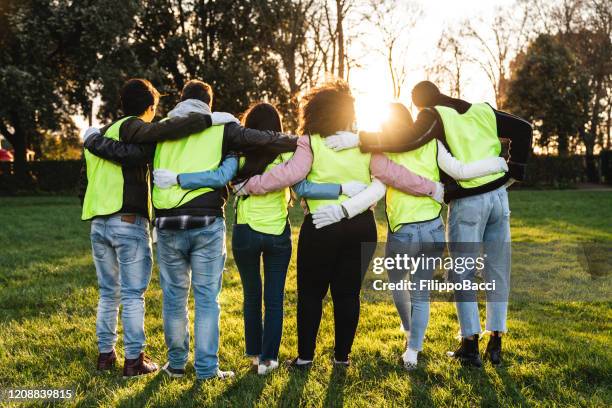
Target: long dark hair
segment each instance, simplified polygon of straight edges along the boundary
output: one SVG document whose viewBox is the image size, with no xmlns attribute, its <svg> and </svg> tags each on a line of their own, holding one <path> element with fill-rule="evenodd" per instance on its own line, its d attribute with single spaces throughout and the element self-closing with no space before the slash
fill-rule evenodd
<svg viewBox="0 0 612 408">
<path fill-rule="evenodd" d="M 243 127 L 265 131 L 283 132 L 281 116 L 276 107 L 268 103 L 258 102 L 251 105 L 245 112 L 242 117 Z M 275 160 L 278 154 L 268 152 L 264 149 L 260 149 L 246 155 L 244 164 L 235 177 L 235 181 L 238 182 L 245 180 L 255 175 L 263 173 L 266 167 Z"/>
</svg>

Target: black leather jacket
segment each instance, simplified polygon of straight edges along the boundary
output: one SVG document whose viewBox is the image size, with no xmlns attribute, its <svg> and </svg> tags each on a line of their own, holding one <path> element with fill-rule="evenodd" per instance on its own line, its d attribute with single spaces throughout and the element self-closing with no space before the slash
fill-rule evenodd
<svg viewBox="0 0 612 408">
<path fill-rule="evenodd" d="M 117 213 L 133 213 L 149 218 L 148 209 L 148 203 L 151 188 L 149 166 L 155 150 L 155 142 L 162 140 L 184 137 L 202 130 L 212 125 L 210 115 L 196 114 L 181 118 L 174 118 L 163 122 L 147 123 L 136 117 L 127 119 L 121 124 L 119 132 L 119 140 L 132 143 L 117 142 L 103 136 L 112 124 L 106 126 L 101 129 L 101 134 L 90 136 L 84 144 L 84 148 L 102 158 L 113 161 L 122 166 L 122 170 L 124 182 L 123 193 L 123 206 Z M 83 157 L 79 185 L 79 198 L 83 201 L 87 187 L 86 163 Z M 112 149 L 108 142 L 115 142 Z"/>
</svg>

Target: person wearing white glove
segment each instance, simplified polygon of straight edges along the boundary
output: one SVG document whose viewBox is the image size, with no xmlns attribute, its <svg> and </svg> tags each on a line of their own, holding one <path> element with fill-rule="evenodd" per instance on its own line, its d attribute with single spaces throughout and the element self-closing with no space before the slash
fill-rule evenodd
<svg viewBox="0 0 612 408">
<path fill-rule="evenodd" d="M 340 204 L 330 205 L 319 208 L 312 215 L 313 221 L 315 228 L 319 229 L 340 221 L 345 218 L 351 218 L 362 213 L 375 205 L 380 199 L 384 197 L 386 191 L 386 187 L 380 180 L 374 179 L 372 183 L 365 189 L 358 194 L 349 199 L 344 201 Z"/>
<path fill-rule="evenodd" d="M 437 159 L 439 168 L 455 180 L 466 180 L 500 172 L 508 172 L 508 165 L 506 161 L 503 157 L 497 157 L 487 158 L 469 163 L 464 163 L 452 156 L 441 141 L 437 140 L 438 150 Z"/>
<path fill-rule="evenodd" d="M 177 173 L 164 169 L 158 169 L 153 171 L 153 181 L 156 186 L 163 189 L 169 188 L 177 184 L 178 184 L 178 177 Z"/>
</svg>

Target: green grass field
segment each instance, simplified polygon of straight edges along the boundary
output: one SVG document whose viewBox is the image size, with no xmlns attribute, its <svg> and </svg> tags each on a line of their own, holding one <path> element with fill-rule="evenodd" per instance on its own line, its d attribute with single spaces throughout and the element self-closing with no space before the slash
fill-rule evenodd
<svg viewBox="0 0 612 408">
<path fill-rule="evenodd" d="M 283 368 L 265 378 L 249 373 L 249 363 L 243 356 L 242 292 L 238 273 L 230 255 L 227 264 L 222 295 L 221 338 L 221 368 L 236 370 L 234 381 L 197 384 L 191 364 L 186 379 L 171 381 L 160 375 L 127 381 L 121 379 L 120 371 L 102 375 L 96 373 L 95 313 L 97 300 L 96 279 L 91 257 L 87 223 L 79 221 L 80 209 L 76 198 L 68 197 L 0 198 L 0 387 L 73 387 L 78 394 L 72 403 L 79 406 L 262 406 L 420 406 L 612 406 L 612 303 L 608 300 L 596 303 L 564 302 L 511 304 L 509 314 L 509 335 L 504 338 L 505 364 L 496 370 L 488 364 L 481 370 L 464 368 L 445 357 L 445 351 L 456 346 L 455 335 L 458 327 L 453 303 L 434 303 L 425 345 L 418 370 L 407 374 L 397 363 L 404 343 L 395 309 L 390 302 L 363 303 L 360 324 L 352 355 L 353 364 L 346 372 L 332 370 L 333 322 L 330 302 L 326 305 L 318 344 L 316 366 L 308 373 L 293 373 Z M 540 243 L 556 241 L 612 243 L 612 192 L 520 191 L 511 193 L 513 240 Z M 165 363 L 158 271 L 155 267 L 151 284 L 146 296 L 148 352 L 159 363 Z M 296 272 L 293 258 L 286 289 L 284 338 L 281 347 L 281 360 L 296 354 Z M 292 212 L 293 236 L 295 242 L 302 216 L 295 208 Z M 383 241 L 386 234 L 383 214 L 378 211 L 379 239 Z M 122 358 L 121 339 L 117 348 Z"/>
</svg>

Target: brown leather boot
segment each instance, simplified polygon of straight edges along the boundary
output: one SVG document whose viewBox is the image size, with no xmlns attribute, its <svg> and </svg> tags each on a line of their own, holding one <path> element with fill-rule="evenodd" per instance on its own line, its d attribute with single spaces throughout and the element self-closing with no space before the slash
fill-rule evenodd
<svg viewBox="0 0 612 408">
<path fill-rule="evenodd" d="M 151 361 L 149 357 L 142 352 L 137 359 L 125 359 L 123 371 L 123 378 L 125 379 L 142 375 L 150 374 L 151 373 L 156 372 L 159 368 L 157 364 Z"/>
<path fill-rule="evenodd" d="M 103 371 L 107 370 L 111 370 L 115 367 L 115 363 L 117 358 L 114 348 L 111 352 L 105 353 L 99 353 L 97 364 L 97 370 Z"/>
</svg>

